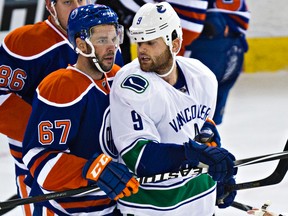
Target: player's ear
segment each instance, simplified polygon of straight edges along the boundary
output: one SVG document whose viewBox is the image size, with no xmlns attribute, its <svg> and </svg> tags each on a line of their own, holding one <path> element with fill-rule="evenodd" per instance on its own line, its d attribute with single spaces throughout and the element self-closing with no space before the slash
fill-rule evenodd
<svg viewBox="0 0 288 216">
<path fill-rule="evenodd" d="M 51 15 L 55 15 L 55 11 L 54 10 L 51 6 L 51 0 L 45 0 L 46 8 Z"/>
<path fill-rule="evenodd" d="M 83 53 L 86 53 L 87 49 L 86 44 L 86 42 L 79 37 L 77 38 L 76 39 L 76 44 L 77 48 L 81 50 Z"/>
<path fill-rule="evenodd" d="M 181 39 L 179 38 L 175 38 L 172 42 L 172 50 L 174 53 L 178 53 L 181 47 Z"/>
</svg>

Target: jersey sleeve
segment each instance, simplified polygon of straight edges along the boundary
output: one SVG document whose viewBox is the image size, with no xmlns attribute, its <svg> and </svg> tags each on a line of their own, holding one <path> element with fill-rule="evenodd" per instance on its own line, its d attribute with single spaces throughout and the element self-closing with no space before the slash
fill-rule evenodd
<svg viewBox="0 0 288 216">
<path fill-rule="evenodd" d="M 242 33 L 242 34 L 246 35 L 246 32 L 249 26 L 250 16 L 251 16 L 247 6 L 245 0 L 241 0 L 229 2 L 221 1 L 222 0 L 218 0 L 214 1 L 210 1 L 209 4 L 208 8 L 207 13 L 220 13 L 224 15 L 227 21 L 227 23 L 230 29 L 230 31 Z"/>
<path fill-rule="evenodd" d="M 25 131 L 31 111 L 31 105 L 26 102 L 14 93 L 8 93 L 10 94 L 6 94 L 0 95 L 0 132 L 6 135 L 10 138 L 21 142 L 23 141 Z"/>
<path fill-rule="evenodd" d="M 31 105 L 19 94 L 25 87 L 25 81 L 27 78 L 27 74 L 18 64 L 20 61 L 12 56 L 10 55 L 8 51 L 4 49 L 4 41 L 0 47 L 0 111 L 0 132 L 6 135 L 10 138 L 22 142 L 23 140 L 24 134 L 26 127 L 31 111 Z"/>
<path fill-rule="evenodd" d="M 185 46 L 190 45 L 201 33 L 203 29 L 204 25 L 204 21 L 205 21 L 208 4 L 207 0 L 190 0 L 186 1 L 176 0 L 168 0 L 168 1 L 177 13 L 181 21 L 182 28 L 183 34 L 183 38 L 182 45 L 181 49 L 178 54 L 183 56 L 185 51 Z"/>
</svg>

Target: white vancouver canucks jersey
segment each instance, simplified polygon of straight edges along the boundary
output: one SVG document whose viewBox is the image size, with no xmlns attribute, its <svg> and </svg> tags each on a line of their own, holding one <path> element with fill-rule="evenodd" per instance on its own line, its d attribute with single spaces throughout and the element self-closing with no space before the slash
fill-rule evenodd
<svg viewBox="0 0 288 216">
<path fill-rule="evenodd" d="M 176 60 L 186 80 L 186 92 L 181 92 L 165 81 L 156 74 L 152 72 L 143 72 L 137 59 L 126 65 L 117 73 L 112 86 L 110 97 L 111 118 L 112 132 L 114 141 L 117 148 L 128 167 L 137 174 L 137 167 L 142 155 L 143 147 L 143 140 L 149 140 L 158 143 L 173 143 L 176 145 L 180 145 L 195 137 L 195 133 L 202 127 L 207 117 L 212 118 L 215 110 L 217 91 L 217 82 L 214 74 L 204 65 L 196 59 L 186 58 L 178 56 Z M 119 208 L 122 213 L 128 213 L 136 215 L 191 215 L 213 216 L 216 196 L 215 183 L 208 174 L 203 174 L 196 177 L 184 177 L 176 178 L 161 182 L 145 184 L 141 185 L 138 193 L 124 199 L 119 200 Z"/>
</svg>

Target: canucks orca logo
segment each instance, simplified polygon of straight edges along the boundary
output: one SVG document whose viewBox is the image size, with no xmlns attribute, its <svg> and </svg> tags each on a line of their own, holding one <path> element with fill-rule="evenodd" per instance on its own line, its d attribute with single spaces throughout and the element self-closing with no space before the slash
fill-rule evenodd
<svg viewBox="0 0 288 216">
<path fill-rule="evenodd" d="M 160 13 L 164 13 L 166 10 L 166 8 L 162 5 L 157 5 L 157 11 Z"/>
<path fill-rule="evenodd" d="M 139 94 L 144 92 L 149 85 L 148 81 L 143 77 L 139 75 L 132 74 L 125 78 L 125 80 L 121 83 L 121 87 L 124 88 L 126 88 L 134 91 Z"/>
</svg>

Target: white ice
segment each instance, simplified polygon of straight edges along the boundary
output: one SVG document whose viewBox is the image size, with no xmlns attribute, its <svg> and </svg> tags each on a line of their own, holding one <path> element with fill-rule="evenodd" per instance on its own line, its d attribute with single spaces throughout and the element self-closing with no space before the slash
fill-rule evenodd
<svg viewBox="0 0 288 216">
<path fill-rule="evenodd" d="M 288 138 L 288 72 L 283 71 L 275 73 L 260 73 L 250 74 L 242 73 L 236 83 L 229 96 L 223 122 L 219 128 L 222 138 L 222 145 L 228 149 L 239 159 L 277 152 L 281 152 Z M 269 209 L 278 213 L 288 212 L 288 203 L 287 199 L 288 191 L 288 174 L 282 182 L 276 185 L 238 191 L 235 201 L 257 207 L 261 207 L 262 204 L 268 200 L 272 201 Z M 0 136 L 0 201 L 4 201 L 16 193 L 14 178 L 14 168 L 13 161 L 9 153 L 9 149 L 4 136 Z M 237 182 L 240 183 L 264 178 L 270 175 L 277 165 L 277 161 L 239 168 L 237 176 Z M 229 207 L 223 210 L 217 209 L 216 216 L 247 216 L 246 212 L 230 207 Z M 20 207 L 18 207 L 4 215 L 9 216 L 17 216 L 22 215 Z"/>
</svg>

